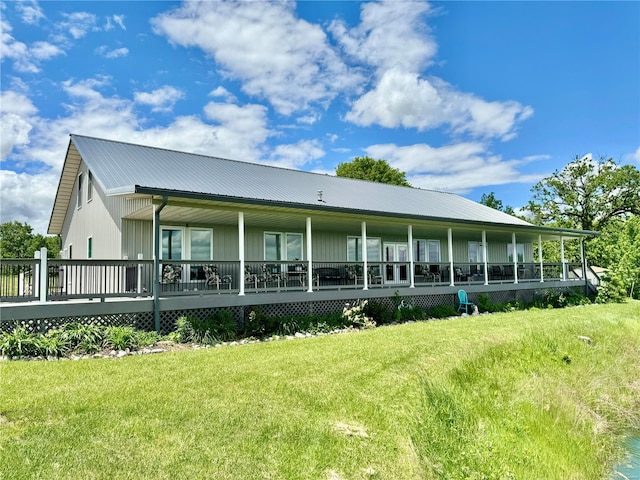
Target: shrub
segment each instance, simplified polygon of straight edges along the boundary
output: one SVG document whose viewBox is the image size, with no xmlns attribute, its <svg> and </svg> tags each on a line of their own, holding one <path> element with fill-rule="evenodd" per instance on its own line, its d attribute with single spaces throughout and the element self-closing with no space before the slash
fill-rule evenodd
<svg viewBox="0 0 640 480">
<path fill-rule="evenodd" d="M 12 357 L 35 356 L 40 354 L 41 341 L 38 337 L 42 335 L 29 333 L 23 325 L 19 327 L 15 327 L 12 332 L 3 332 L 0 336 L 0 352 L 5 356 L 10 358 Z"/>
<path fill-rule="evenodd" d="M 190 342 L 204 344 L 211 344 L 222 341 L 228 341 L 236 339 L 238 330 L 231 311 L 221 311 L 202 320 L 195 316 L 181 317 L 176 321 L 176 330 L 178 341 L 182 343 Z"/>
<path fill-rule="evenodd" d="M 377 301 L 372 300 L 365 305 L 364 310 L 365 315 L 371 318 L 379 325 L 387 324 L 393 322 L 394 318 L 392 313 L 389 309 L 383 302 Z"/>
<path fill-rule="evenodd" d="M 342 314 L 344 318 L 354 326 L 364 328 L 370 328 L 375 327 L 376 324 L 374 320 L 365 314 L 364 309 L 368 302 L 366 301 L 358 301 L 351 305 L 346 303 Z"/>
<path fill-rule="evenodd" d="M 136 349 L 138 346 L 138 337 L 134 329 L 128 326 L 110 326 L 105 329 L 103 346 L 108 348 L 119 349 L 117 350 Z"/>
<path fill-rule="evenodd" d="M 445 318 L 455 316 L 459 315 L 458 314 L 455 308 L 449 305 L 439 305 L 429 310 L 429 315 L 434 318 Z"/>
<path fill-rule="evenodd" d="M 75 322 L 64 325 L 60 330 L 60 335 L 63 341 L 69 344 L 69 350 L 84 353 L 95 353 L 101 349 L 104 339 L 104 328 L 94 324 L 82 324 L 78 322 Z"/>
</svg>

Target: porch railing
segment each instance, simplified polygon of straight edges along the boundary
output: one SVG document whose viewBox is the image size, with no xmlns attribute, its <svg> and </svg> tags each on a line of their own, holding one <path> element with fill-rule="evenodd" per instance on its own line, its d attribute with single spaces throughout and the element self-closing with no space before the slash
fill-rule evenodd
<svg viewBox="0 0 640 480">
<path fill-rule="evenodd" d="M 368 261 L 366 271 L 363 262 L 312 262 L 310 273 L 307 261 L 246 261 L 242 273 L 239 261 L 162 260 L 159 265 L 159 295 L 164 296 L 192 294 L 238 294 L 242 287 L 246 293 L 292 291 L 308 291 L 310 281 L 312 290 L 362 289 L 366 283 L 369 288 L 392 288 L 413 285 L 420 288 L 454 285 L 464 285 L 490 283 L 510 283 L 517 282 L 564 281 L 580 281 L 582 276 L 580 263 L 519 263 L 516 270 L 511 263 L 488 263 L 485 280 L 485 263 L 467 262 L 454 262 L 452 271 L 450 262 L 414 262 L 412 269 L 410 262 Z M 78 298 L 143 297 L 153 296 L 154 269 L 152 260 L 70 260 L 46 259 L 3 259 L 0 265 L 0 300 L 4 302 L 60 300 Z M 39 275 L 41 271 L 46 271 L 46 276 Z"/>
</svg>

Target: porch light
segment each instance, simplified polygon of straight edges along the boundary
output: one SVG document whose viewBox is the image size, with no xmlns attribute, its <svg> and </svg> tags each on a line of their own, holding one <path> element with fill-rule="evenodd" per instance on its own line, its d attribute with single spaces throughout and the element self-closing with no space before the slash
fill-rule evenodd
<svg viewBox="0 0 640 480">
<path fill-rule="evenodd" d="M 323 192 L 322 190 L 318 190 L 317 193 L 317 198 L 318 202 L 323 202 Z"/>
</svg>

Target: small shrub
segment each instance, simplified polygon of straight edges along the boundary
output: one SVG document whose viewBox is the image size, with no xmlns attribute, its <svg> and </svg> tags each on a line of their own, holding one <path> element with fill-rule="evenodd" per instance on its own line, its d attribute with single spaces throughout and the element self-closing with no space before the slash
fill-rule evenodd
<svg viewBox="0 0 640 480">
<path fill-rule="evenodd" d="M 458 314 L 455 308 L 449 305 L 439 305 L 429 310 L 429 315 L 434 318 L 445 318 L 455 316 L 459 315 Z"/>
<path fill-rule="evenodd" d="M 109 348 L 118 349 L 116 350 L 136 349 L 138 346 L 138 337 L 134 329 L 128 326 L 108 326 L 105 330 L 103 346 Z"/>
<path fill-rule="evenodd" d="M 343 309 L 343 317 L 350 322 L 353 326 L 363 328 L 370 328 L 375 327 L 376 324 L 374 320 L 365 314 L 364 309 L 368 303 L 367 300 L 355 302 L 351 306 L 348 302 Z"/>
<path fill-rule="evenodd" d="M 405 321 L 420 320 L 426 318 L 427 314 L 425 310 L 421 307 L 406 303 L 403 300 L 397 308 L 396 313 L 396 319 L 399 321 Z"/>
<path fill-rule="evenodd" d="M 182 343 L 192 342 L 202 344 L 212 344 L 217 342 L 233 340 L 237 338 L 237 326 L 231 311 L 221 311 L 203 320 L 193 316 L 179 318 L 176 323 L 176 330 L 178 341 Z"/>
<path fill-rule="evenodd" d="M 371 318 L 375 321 L 377 325 L 381 325 L 388 324 L 394 321 L 394 318 L 392 313 L 389 309 L 383 302 L 377 301 L 372 300 L 365 305 L 364 310 L 365 315 Z"/>
<path fill-rule="evenodd" d="M 33 356 L 39 355 L 41 342 L 38 338 L 41 335 L 37 334 L 29 333 L 25 327 L 21 326 L 19 327 L 15 327 L 12 332 L 3 332 L 0 336 L 0 352 L 5 356 L 10 358 L 14 357 Z"/>
<path fill-rule="evenodd" d="M 62 326 L 60 334 L 64 341 L 68 343 L 71 351 L 75 351 L 81 353 L 94 353 L 100 350 L 104 340 L 104 328 L 94 324 L 82 324 L 78 322 L 74 322 Z"/>
</svg>

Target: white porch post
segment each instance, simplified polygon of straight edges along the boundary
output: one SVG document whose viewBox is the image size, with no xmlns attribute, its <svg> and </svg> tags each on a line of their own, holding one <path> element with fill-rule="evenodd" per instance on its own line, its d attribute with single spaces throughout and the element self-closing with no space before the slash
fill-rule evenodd
<svg viewBox="0 0 640 480">
<path fill-rule="evenodd" d="M 39 300 L 43 303 L 47 301 L 47 281 L 48 277 L 47 254 L 47 250 L 44 246 L 38 253 L 39 253 L 40 264 L 39 269 Z M 34 283 L 35 285 L 35 278 Z"/>
<path fill-rule="evenodd" d="M 244 212 L 240 211 L 238 214 L 238 241 L 240 270 L 239 275 L 239 296 L 245 296 L 245 254 L 244 223 Z"/>
<path fill-rule="evenodd" d="M 562 272 L 561 277 L 561 281 L 565 281 L 566 279 L 566 267 L 565 258 L 564 243 L 564 239 L 561 235 L 560 239 L 561 255 Z"/>
<path fill-rule="evenodd" d="M 308 287 L 307 292 L 313 292 L 313 275 L 312 266 L 313 262 L 312 255 L 312 238 L 311 217 L 306 217 L 306 238 L 307 260 L 307 268 L 308 276 L 307 274 Z"/>
<path fill-rule="evenodd" d="M 487 243 L 486 230 L 483 230 L 482 233 L 483 256 L 484 266 L 484 285 L 488 285 L 488 271 L 487 250 Z"/>
<path fill-rule="evenodd" d="M 367 238 L 366 223 L 364 220 L 361 224 L 362 246 L 363 271 L 363 290 L 368 290 L 368 273 L 367 250 Z"/>
<path fill-rule="evenodd" d="M 408 242 L 410 269 L 410 288 L 415 288 L 414 267 L 413 244 L 413 237 L 412 226 L 410 223 L 408 226 Z"/>
<path fill-rule="evenodd" d="M 449 258 L 450 282 L 450 286 L 455 286 L 454 277 L 455 273 L 454 268 L 453 254 L 452 233 L 452 228 L 448 227 L 448 252 Z"/>
<path fill-rule="evenodd" d="M 542 243 L 542 239 L 541 235 L 539 235 L 538 240 L 538 253 L 540 269 L 540 282 L 543 283 L 544 281 L 544 273 L 543 254 Z"/>
<path fill-rule="evenodd" d="M 517 275 L 518 264 L 517 249 L 516 236 L 515 232 L 512 232 L 513 257 L 514 271 L 514 283 L 517 284 L 518 282 L 518 273 Z"/>
</svg>

